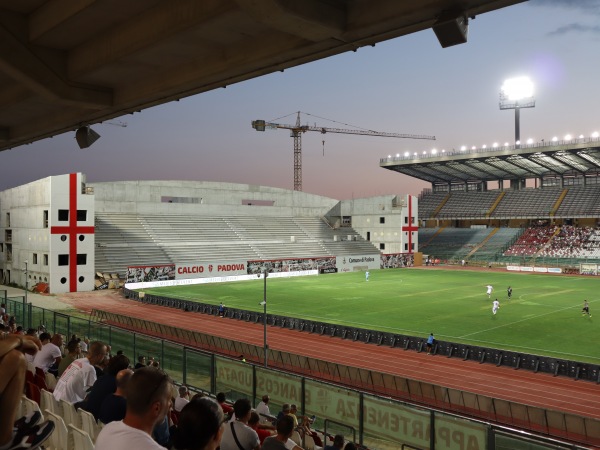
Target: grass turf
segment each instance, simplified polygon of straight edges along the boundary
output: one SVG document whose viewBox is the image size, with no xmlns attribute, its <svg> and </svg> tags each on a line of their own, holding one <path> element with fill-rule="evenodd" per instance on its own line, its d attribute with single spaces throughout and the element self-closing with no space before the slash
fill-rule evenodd
<svg viewBox="0 0 600 450">
<path fill-rule="evenodd" d="M 594 323 L 595 317 L 582 316 L 583 299 L 588 299 L 592 316 L 600 304 L 596 290 L 600 285 L 596 278 L 503 272 L 460 270 L 395 269 L 370 271 L 370 281 L 366 283 L 364 272 L 344 273 L 282 279 L 267 279 L 268 313 L 424 337 L 433 332 L 436 339 L 600 364 L 600 330 Z M 147 289 L 146 293 L 213 304 L 223 303 L 228 307 L 262 312 L 263 279 L 249 281 Z M 492 302 L 496 297 L 501 303 L 497 315 L 492 314 Z M 485 293 L 488 283 L 495 287 L 490 300 Z M 510 285 L 513 289 L 512 299 L 508 301 L 506 289 Z"/>
</svg>

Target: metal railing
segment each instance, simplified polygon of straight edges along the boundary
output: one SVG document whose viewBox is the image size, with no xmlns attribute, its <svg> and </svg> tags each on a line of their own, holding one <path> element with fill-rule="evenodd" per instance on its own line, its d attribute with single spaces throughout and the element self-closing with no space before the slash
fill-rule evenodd
<svg viewBox="0 0 600 450">
<path fill-rule="evenodd" d="M 270 349 L 269 361 L 275 367 L 267 369 L 248 361 L 262 353 L 263 348 L 175 328 L 175 335 L 167 334 L 170 340 L 158 338 L 167 331 L 165 325 L 108 313 L 96 313 L 95 318 L 102 321 L 91 321 L 29 305 L 30 326 L 44 325 L 50 331 L 69 335 L 78 334 L 110 344 L 114 351 L 121 350 L 132 359 L 140 355 L 160 358 L 161 365 L 175 381 L 205 392 L 225 392 L 230 400 L 246 397 L 256 404 L 264 394 L 269 394 L 273 410 L 285 403 L 301 404 L 301 414 L 316 416 L 315 428 L 322 429 L 326 421 L 342 423 L 349 429 L 358 430 L 358 443 L 374 450 L 408 446 L 421 449 L 451 449 L 476 448 L 493 450 L 503 448 L 524 448 L 533 442 L 538 449 L 585 449 L 580 444 L 600 446 L 600 421 L 570 414 L 538 408 L 447 388 L 405 378 L 342 365 Z M 5 297 L 8 311 L 18 319 L 23 310 L 21 301 Z M 246 361 L 200 350 L 189 345 L 206 346 L 233 356 L 245 355 Z M 476 418 L 468 418 L 447 411 L 453 411 Z M 565 439 L 578 444 L 562 442 L 556 439 Z M 539 434 L 556 436 L 550 439 Z M 519 432 L 508 427 L 519 427 Z M 300 373 L 288 373 L 297 369 Z M 357 386 L 360 390 L 346 386 Z"/>
</svg>

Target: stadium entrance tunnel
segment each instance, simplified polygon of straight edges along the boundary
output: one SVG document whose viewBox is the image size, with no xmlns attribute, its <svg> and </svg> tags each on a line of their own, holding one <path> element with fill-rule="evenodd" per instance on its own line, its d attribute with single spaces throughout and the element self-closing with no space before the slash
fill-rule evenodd
<svg viewBox="0 0 600 450">
<path fill-rule="evenodd" d="M 454 358 L 511 367 L 517 370 L 527 370 L 535 373 L 539 372 L 581 380 L 590 381 L 600 384 L 600 365 L 490 348 L 436 340 L 432 354 Z M 330 336 L 332 338 L 349 339 L 369 344 L 388 346 L 406 351 L 424 352 L 426 338 L 365 329 L 322 322 L 268 314 L 266 323 L 271 326 Z M 162 306 L 210 315 L 219 315 L 219 306 L 147 294 L 140 298 L 138 292 L 124 288 L 125 297 L 142 303 Z M 263 313 L 225 307 L 224 317 L 248 322 L 263 323 Z"/>
</svg>

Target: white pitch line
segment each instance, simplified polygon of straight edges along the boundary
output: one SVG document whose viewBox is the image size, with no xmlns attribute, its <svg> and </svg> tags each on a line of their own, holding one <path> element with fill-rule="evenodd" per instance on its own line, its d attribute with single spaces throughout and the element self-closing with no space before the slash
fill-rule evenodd
<svg viewBox="0 0 600 450">
<path fill-rule="evenodd" d="M 516 321 L 490 328 L 483 330 L 478 331 L 461 336 L 458 336 L 459 339 L 463 339 L 469 336 L 476 335 L 474 334 L 484 333 L 496 329 L 508 326 L 511 326 L 515 324 L 527 321 L 559 312 L 564 311 L 569 309 L 578 308 L 575 306 L 570 306 L 561 309 L 533 316 Z"/>
</svg>

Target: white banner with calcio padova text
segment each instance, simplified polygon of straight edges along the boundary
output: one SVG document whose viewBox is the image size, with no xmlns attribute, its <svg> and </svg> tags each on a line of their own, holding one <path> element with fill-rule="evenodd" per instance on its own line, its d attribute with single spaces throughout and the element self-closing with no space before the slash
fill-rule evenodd
<svg viewBox="0 0 600 450">
<path fill-rule="evenodd" d="M 247 275 L 246 260 L 229 260 L 227 261 L 220 261 L 200 262 L 185 264 L 176 264 L 175 279 L 187 279 L 213 277 L 220 277 L 238 275 Z"/>
</svg>

